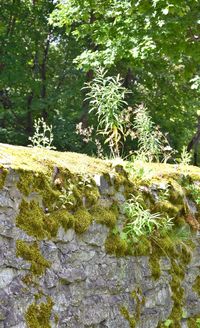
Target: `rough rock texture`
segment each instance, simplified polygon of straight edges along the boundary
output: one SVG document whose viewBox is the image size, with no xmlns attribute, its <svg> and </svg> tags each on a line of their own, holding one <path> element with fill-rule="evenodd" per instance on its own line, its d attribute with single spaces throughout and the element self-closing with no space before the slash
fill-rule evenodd
<svg viewBox="0 0 200 328">
<path fill-rule="evenodd" d="M 147 256 L 132 256 L 118 257 L 106 254 L 105 243 L 109 230 L 106 226 L 93 222 L 87 231 L 79 235 L 72 229 L 65 230 L 60 227 L 56 237 L 49 239 L 40 240 L 39 245 L 42 254 L 51 264 L 40 277 L 36 277 L 30 284 L 23 279 L 30 273 L 30 262 L 16 256 L 16 240 L 35 241 L 34 237 L 30 236 L 14 224 L 19 213 L 21 201 L 25 197 L 19 190 L 17 186 L 20 174 L 15 170 L 10 169 L 3 187 L 0 191 L 0 328 L 17 328 L 32 327 L 87 328 L 122 328 L 135 327 L 128 322 L 121 313 L 124 306 L 131 316 L 135 316 L 138 310 L 138 303 L 141 305 L 139 317 L 136 327 L 147 328 L 157 327 L 158 323 L 166 320 L 169 316 L 173 306 L 172 293 L 170 285 L 171 277 L 169 272 L 171 265 L 169 259 L 163 257 L 160 262 L 162 273 L 159 279 L 153 279 Z M 182 327 L 187 327 L 187 318 L 199 316 L 200 312 L 200 297 L 193 289 L 193 285 L 200 272 L 200 248 L 198 232 L 194 240 L 197 246 L 193 252 L 191 261 L 186 268 L 182 285 L 184 289 L 184 314 L 180 323 Z M 53 302 L 53 306 L 49 323 L 39 325 L 30 322 L 27 318 L 26 314 L 30 305 L 37 301 L 46 303 L 49 295 Z M 123 188 L 113 193 L 106 181 L 99 174 L 94 177 L 99 188 L 101 196 L 99 202 L 102 206 L 106 206 L 114 200 L 120 204 L 124 202 Z M 137 291 L 137 298 L 132 296 L 132 291 Z M 32 194 L 31 199 L 38 199 L 36 194 Z"/>
</svg>

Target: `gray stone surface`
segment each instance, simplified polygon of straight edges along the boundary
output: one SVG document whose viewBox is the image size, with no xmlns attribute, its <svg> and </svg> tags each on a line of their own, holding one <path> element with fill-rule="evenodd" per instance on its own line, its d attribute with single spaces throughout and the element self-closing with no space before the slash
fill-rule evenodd
<svg viewBox="0 0 200 328">
<path fill-rule="evenodd" d="M 137 328 L 153 328 L 157 326 L 159 320 L 164 320 L 169 316 L 172 306 L 170 283 L 171 278 L 169 274 L 170 264 L 169 260 L 165 258 L 161 259 L 162 276 L 156 281 L 152 279 L 147 257 L 132 257 L 116 258 L 105 253 L 104 243 L 109 230 L 107 227 L 93 223 L 87 232 L 80 236 L 76 235 L 72 229 L 66 232 L 60 227 L 57 237 L 52 240 L 45 240 L 40 243 L 41 251 L 44 257 L 51 262 L 51 266 L 39 280 L 40 288 L 46 295 L 50 295 L 54 303 L 51 323 L 51 327 L 68 328 L 128 328 L 129 324 L 120 313 L 120 307 L 125 306 L 133 316 L 136 309 L 136 302 L 131 296 L 131 292 L 139 287 L 145 299 L 145 303 L 141 308 L 141 319 L 137 324 Z M 0 328 L 26 328 L 24 316 L 28 306 L 34 301 L 34 296 L 38 291 L 38 287 L 34 286 L 27 287 L 21 280 L 29 271 L 30 264 L 22 259 L 16 257 L 16 249 L 15 244 L 17 239 L 33 240 L 15 226 L 15 219 L 18 213 L 22 196 L 16 187 L 17 175 L 12 171 L 7 180 L 6 185 L 0 192 Z M 200 271 L 200 246 L 198 246 L 193 254 L 192 260 L 186 271 L 183 286 L 185 290 L 185 307 L 188 317 L 200 313 L 200 301 L 198 295 L 192 290 L 192 286 Z M 101 177 L 97 176 L 96 181 L 103 195 L 102 206 L 112 203 L 109 195 L 105 197 L 108 188 L 107 181 Z M 124 202 L 123 188 L 112 198 L 120 203 Z M 31 199 L 38 199 L 38 195 L 31 194 Z M 53 320 L 54 315 L 58 316 L 58 324 Z M 188 327 L 184 319 L 181 327 Z"/>
</svg>

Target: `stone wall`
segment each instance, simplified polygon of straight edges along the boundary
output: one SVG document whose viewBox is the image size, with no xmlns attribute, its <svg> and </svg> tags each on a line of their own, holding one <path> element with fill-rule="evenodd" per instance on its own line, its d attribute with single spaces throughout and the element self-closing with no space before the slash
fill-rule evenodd
<svg viewBox="0 0 200 328">
<path fill-rule="evenodd" d="M 171 272 L 171 263 L 168 257 L 160 257 L 161 274 L 156 280 L 152 275 L 152 271 L 149 262 L 149 256 L 119 256 L 108 254 L 105 248 L 105 242 L 109 233 L 110 227 L 93 220 L 85 232 L 77 234 L 73 228 L 65 229 L 60 226 L 56 235 L 50 238 L 46 237 L 39 239 L 20 228 L 16 222 L 21 210 L 20 205 L 23 198 L 28 203 L 34 201 L 42 207 L 42 199 L 38 192 L 32 192 L 27 195 L 20 191 L 19 184 L 21 171 L 9 169 L 3 187 L 0 191 L 0 328 L 22 328 L 26 327 L 35 328 L 62 327 L 75 328 L 124 328 L 133 327 L 148 328 L 161 327 L 165 324 L 171 327 L 188 327 L 189 319 L 197 327 L 196 319 L 200 316 L 200 297 L 193 287 L 200 274 L 200 238 L 198 233 L 193 233 L 193 248 L 191 260 L 184 268 L 184 276 L 181 280 L 180 288 L 183 287 L 184 291 L 182 297 L 182 316 L 178 326 L 169 318 L 174 306 L 174 300 L 171 282 L 173 278 Z M 98 204 L 103 208 L 110 207 L 114 203 L 120 206 L 125 200 L 125 193 L 123 185 L 116 191 L 103 176 L 95 174 L 93 178 L 99 190 Z M 27 248 L 20 257 L 19 242 L 32 245 L 32 256 Z M 117 223 L 119 227 L 124 219 L 123 214 L 119 211 Z M 38 264 L 41 268 L 40 272 L 34 269 Z M 26 172 L 22 171 L 24 177 Z"/>
</svg>

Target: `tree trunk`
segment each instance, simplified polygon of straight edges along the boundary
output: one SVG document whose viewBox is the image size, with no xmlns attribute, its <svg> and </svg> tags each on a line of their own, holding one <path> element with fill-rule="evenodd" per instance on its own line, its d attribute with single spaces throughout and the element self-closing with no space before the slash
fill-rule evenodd
<svg viewBox="0 0 200 328">
<path fill-rule="evenodd" d="M 46 98 L 46 67 L 48 56 L 49 47 L 50 43 L 49 34 L 46 43 L 46 47 L 45 45 L 43 60 L 41 66 L 41 78 L 42 82 L 41 93 L 41 97 L 44 102 Z M 42 114 L 43 118 L 46 120 L 48 116 L 48 111 L 47 113 L 46 105 L 43 109 Z"/>
<path fill-rule="evenodd" d="M 194 165 L 198 166 L 198 146 L 200 139 L 200 116 L 198 116 L 198 119 L 197 130 L 195 134 L 189 143 L 187 147 L 187 151 L 189 152 L 193 147 L 194 149 Z"/>
</svg>

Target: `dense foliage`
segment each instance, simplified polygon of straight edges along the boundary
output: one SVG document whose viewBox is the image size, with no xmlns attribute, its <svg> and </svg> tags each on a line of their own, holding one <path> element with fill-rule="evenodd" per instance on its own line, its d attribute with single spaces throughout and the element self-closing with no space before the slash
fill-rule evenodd
<svg viewBox="0 0 200 328">
<path fill-rule="evenodd" d="M 134 120 L 135 107 L 143 103 L 148 110 L 153 121 L 160 126 L 161 132 L 169 132 L 168 139 L 173 147 L 180 150 L 183 145 L 187 146 L 196 132 L 196 125 L 198 121 L 200 76 L 200 0 L 150 0 L 63 0 L 7 0 L 0 3 L 2 18 L 0 25 L 1 45 L 0 70 L 1 74 L 0 97 L 0 141 L 25 145 L 29 143 L 28 139 L 33 133 L 34 120 L 43 117 L 48 124 L 53 126 L 54 146 L 61 150 L 83 151 L 91 154 L 97 152 L 94 143 L 84 142 L 76 132 L 75 127 L 81 120 L 84 128 L 93 125 L 95 130 L 97 126 L 95 110 L 89 110 L 89 100 L 83 101 L 88 91 L 83 88 L 85 82 L 90 83 L 95 77 L 95 69 L 101 66 L 107 69 L 107 75 L 115 79 L 119 73 L 124 82 L 121 87 L 132 91 L 125 94 L 124 111 L 127 103 L 133 110 L 130 119 Z M 137 148 L 137 142 L 128 137 L 123 151 L 126 155 L 129 150 Z M 200 119 L 198 130 L 189 148 L 196 147 L 200 136 Z M 108 146 L 101 141 L 106 151 Z"/>
</svg>

